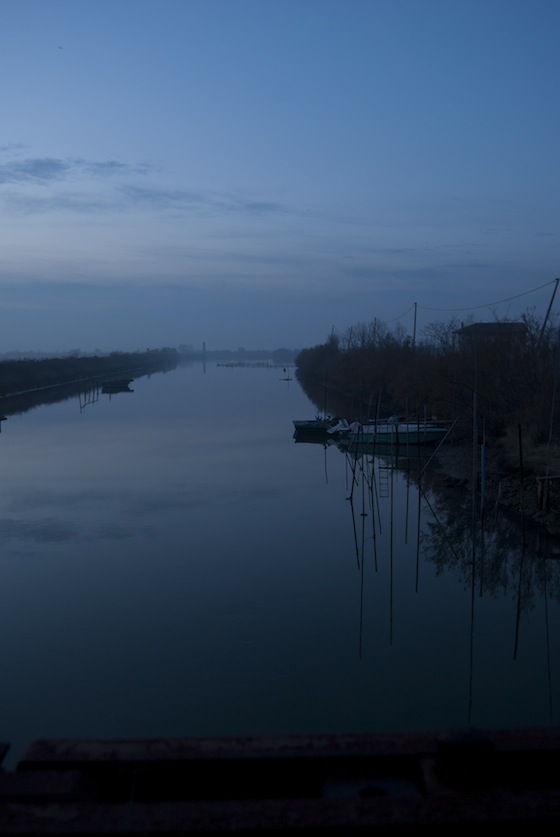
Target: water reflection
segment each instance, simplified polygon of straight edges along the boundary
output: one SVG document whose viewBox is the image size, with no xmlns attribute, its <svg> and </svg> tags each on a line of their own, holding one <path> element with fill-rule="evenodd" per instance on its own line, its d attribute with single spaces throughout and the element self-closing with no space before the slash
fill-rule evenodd
<svg viewBox="0 0 560 837">
<path fill-rule="evenodd" d="M 134 737 L 379 732 L 447 729 L 471 722 L 479 726 L 542 726 L 558 715 L 556 644 L 560 635 L 557 563 L 545 557 L 551 550 L 527 537 L 523 555 L 519 530 L 500 513 L 476 511 L 473 549 L 471 494 L 466 486 L 447 485 L 436 464 L 409 450 L 408 458 L 364 450 L 348 451 L 327 443 L 294 444 L 290 431 L 294 416 L 313 414 L 297 381 L 284 382 L 276 369 L 221 368 L 197 365 L 134 380 L 134 395 L 74 392 L 72 398 L 11 414 L 0 444 L 0 566 L 4 602 L 0 614 L 0 656 L 4 686 L 0 700 L 1 737 L 13 743 L 15 756 L 30 739 L 40 737 Z"/>
<path fill-rule="evenodd" d="M 345 458 L 345 500 L 350 510 L 352 552 L 359 575 L 359 657 L 364 656 L 364 625 L 368 615 L 367 584 L 376 584 L 382 576 L 386 596 L 388 645 L 392 647 L 395 637 L 395 601 L 402 596 L 402 586 L 412 582 L 416 596 L 422 593 L 423 576 L 431 567 L 437 580 L 447 577 L 461 584 L 468 607 L 468 648 L 464 649 L 468 661 L 467 724 L 475 723 L 477 686 L 480 697 L 481 672 L 497 661 L 490 651 L 500 619 L 499 632 L 506 631 L 506 641 L 502 652 L 515 664 L 522 658 L 525 665 L 531 665 L 531 655 L 543 656 L 546 676 L 523 685 L 526 694 L 532 687 L 538 692 L 546 683 L 547 713 L 549 723 L 558 722 L 560 696 L 554 684 L 553 645 L 558 636 L 558 604 L 560 600 L 560 567 L 554 540 L 541 531 L 526 532 L 517 520 L 498 506 L 491 509 L 481 508 L 480 493 L 471 491 L 466 479 L 448 477 L 443 473 L 436 453 L 426 448 L 377 450 L 370 445 L 350 446 L 324 440 L 325 473 L 327 469 L 327 453 Z M 536 626 L 541 634 L 539 650 L 534 646 Z M 414 577 L 407 580 L 402 571 L 404 562 Z M 308 440 L 308 444 L 319 444 L 318 440 Z M 492 689 L 487 682 L 483 690 Z"/>
<path fill-rule="evenodd" d="M 544 625 L 550 721 L 553 717 L 553 699 L 550 638 L 549 603 L 560 601 L 560 563 L 552 558 L 552 539 L 539 529 L 529 535 L 497 506 L 488 513 L 472 508 L 477 499 L 458 489 L 443 491 L 437 477 L 431 480 L 429 499 L 427 487 L 421 487 L 426 500 L 430 505 L 431 516 L 426 522 L 425 536 L 428 559 L 434 562 L 438 570 L 456 573 L 471 590 L 472 604 L 472 636 L 474 641 L 476 622 L 477 602 L 485 598 L 509 597 L 516 605 L 510 616 L 511 646 L 512 660 L 517 660 L 523 647 L 523 634 L 532 614 L 541 604 L 544 608 Z"/>
<path fill-rule="evenodd" d="M 82 412 L 89 406 L 96 403 L 99 399 L 100 391 L 100 387 L 96 384 L 92 385 L 86 384 L 78 392 L 79 411 Z"/>
<path fill-rule="evenodd" d="M 95 379 L 30 390 L 22 393 L 1 397 L 2 410 L 6 415 L 0 416 L 0 422 L 4 420 L 11 415 L 19 415 L 42 406 L 77 400 L 79 411 L 83 412 L 87 407 L 98 402 L 101 394 L 113 395 L 118 393 L 133 392 L 130 386 L 134 378 L 99 381 Z M 137 374 L 137 378 L 148 378 L 155 373 L 151 371 Z"/>
</svg>

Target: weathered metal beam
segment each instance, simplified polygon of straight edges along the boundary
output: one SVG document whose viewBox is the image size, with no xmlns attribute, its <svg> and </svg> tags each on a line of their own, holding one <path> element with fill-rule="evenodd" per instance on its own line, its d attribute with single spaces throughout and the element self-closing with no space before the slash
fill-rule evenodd
<svg viewBox="0 0 560 837">
<path fill-rule="evenodd" d="M 497 825 L 557 831 L 560 821 L 560 729 L 485 731 L 467 729 L 440 733 L 257 738 L 113 740 L 46 740 L 33 742 L 14 773 L 0 773 L 0 834 L 5 835 L 37 835 L 236 834 L 283 834 L 295 831 L 305 834 L 345 834 L 374 829 L 377 834 L 394 834 L 405 830 L 470 825 L 487 833 Z"/>
</svg>

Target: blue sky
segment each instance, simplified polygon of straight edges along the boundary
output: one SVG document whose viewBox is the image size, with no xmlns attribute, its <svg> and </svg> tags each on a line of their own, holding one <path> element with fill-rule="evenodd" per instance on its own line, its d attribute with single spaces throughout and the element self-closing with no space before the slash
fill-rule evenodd
<svg viewBox="0 0 560 837">
<path fill-rule="evenodd" d="M 185 343 L 214 348 L 299 348 L 323 342 L 332 331 L 377 318 L 412 332 L 415 302 L 418 333 L 429 322 L 460 318 L 515 317 L 529 308 L 544 316 L 559 270 L 558 45 L 560 30 L 560 0 L 0 0 L 0 350 L 132 349 Z"/>
</svg>

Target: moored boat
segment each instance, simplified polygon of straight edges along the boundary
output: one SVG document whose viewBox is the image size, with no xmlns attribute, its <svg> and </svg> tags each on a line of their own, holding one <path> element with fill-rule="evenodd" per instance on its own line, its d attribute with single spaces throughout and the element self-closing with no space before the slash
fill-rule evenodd
<svg viewBox="0 0 560 837">
<path fill-rule="evenodd" d="M 431 445 L 436 444 L 444 439 L 448 432 L 448 428 L 429 422 L 409 422 L 389 419 L 385 421 L 366 424 L 355 422 L 350 425 L 348 431 L 342 435 L 340 440 L 345 444 L 392 445 Z"/>
<path fill-rule="evenodd" d="M 102 393 L 107 394 L 115 394 L 123 392 L 131 392 L 135 391 L 130 388 L 130 383 L 132 383 L 133 379 L 116 379 L 114 380 L 109 380 L 102 384 Z"/>
<path fill-rule="evenodd" d="M 324 418 L 317 417 L 309 420 L 293 420 L 296 436 L 302 436 L 322 438 L 346 429 L 350 426 L 347 421 L 338 417 L 332 417 L 328 416 Z"/>
</svg>

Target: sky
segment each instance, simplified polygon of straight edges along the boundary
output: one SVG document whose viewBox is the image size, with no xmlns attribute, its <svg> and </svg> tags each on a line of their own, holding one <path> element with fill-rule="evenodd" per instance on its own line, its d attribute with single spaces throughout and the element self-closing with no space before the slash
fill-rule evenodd
<svg viewBox="0 0 560 837">
<path fill-rule="evenodd" d="M 246 349 L 305 348 L 374 318 L 419 337 L 427 324 L 449 320 L 515 318 L 528 310 L 544 318 L 559 274 L 559 75 L 560 0 L 0 0 L 0 351 L 130 350 L 183 345 Z"/>
</svg>

